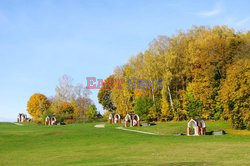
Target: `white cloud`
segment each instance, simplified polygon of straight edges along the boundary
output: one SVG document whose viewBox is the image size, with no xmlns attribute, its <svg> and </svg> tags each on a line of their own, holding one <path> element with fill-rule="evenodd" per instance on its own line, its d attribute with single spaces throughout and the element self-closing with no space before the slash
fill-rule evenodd
<svg viewBox="0 0 250 166">
<path fill-rule="evenodd" d="M 218 1 L 215 5 L 213 9 L 206 11 L 204 11 L 197 13 L 199 16 L 208 17 L 214 16 L 220 14 L 222 11 L 222 5 L 221 1 Z"/>
</svg>

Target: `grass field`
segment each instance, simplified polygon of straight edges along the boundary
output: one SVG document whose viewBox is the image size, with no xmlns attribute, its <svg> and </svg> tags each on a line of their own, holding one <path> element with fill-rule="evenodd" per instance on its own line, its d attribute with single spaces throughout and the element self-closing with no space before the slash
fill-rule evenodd
<svg viewBox="0 0 250 166">
<path fill-rule="evenodd" d="M 240 131 L 232 130 L 227 122 L 207 122 L 208 130 L 215 130 L 224 129 L 228 134 L 221 136 L 203 136 L 197 137 L 175 136 L 175 134 L 185 132 L 186 123 L 182 122 L 172 122 L 168 123 L 160 123 L 154 126 L 148 127 L 132 128 L 134 129 L 157 133 L 162 135 L 149 135 L 116 129 L 114 125 L 106 125 L 105 128 L 94 128 L 95 123 L 83 124 L 77 124 L 61 126 L 49 126 L 27 125 L 19 126 L 9 123 L 0 123 L 0 165 L 6 166 L 11 165 L 41 165 L 45 166 L 50 165 L 168 165 L 172 166 L 177 165 L 181 166 L 186 165 L 250 165 L 250 131 Z"/>
</svg>

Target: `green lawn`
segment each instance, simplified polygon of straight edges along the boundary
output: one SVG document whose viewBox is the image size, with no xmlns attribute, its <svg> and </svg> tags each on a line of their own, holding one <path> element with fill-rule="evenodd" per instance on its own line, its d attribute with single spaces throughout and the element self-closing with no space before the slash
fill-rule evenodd
<svg viewBox="0 0 250 166">
<path fill-rule="evenodd" d="M 133 129 L 153 132 L 163 135 L 149 135 L 116 129 L 114 125 L 108 125 L 104 128 L 94 128 L 95 123 L 83 124 L 77 124 L 61 126 L 49 126 L 27 125 L 19 126 L 8 123 L 0 123 L 0 165 L 6 166 L 11 165 L 41 165 L 45 166 L 50 165 L 171 165 L 169 166 L 178 165 L 182 166 L 185 165 L 250 165 L 250 131 L 239 131 L 231 130 L 229 126 L 226 122 L 207 122 L 208 130 L 225 129 L 229 134 L 222 136 L 203 136 L 197 137 L 175 136 L 176 133 L 185 132 L 186 123 L 182 122 L 171 122 L 169 123 L 160 123 L 155 126 L 147 127 L 133 128 Z"/>
</svg>

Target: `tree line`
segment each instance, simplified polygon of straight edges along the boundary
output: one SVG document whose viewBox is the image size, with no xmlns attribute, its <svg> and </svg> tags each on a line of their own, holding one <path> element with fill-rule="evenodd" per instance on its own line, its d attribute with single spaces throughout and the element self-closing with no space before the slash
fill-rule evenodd
<svg viewBox="0 0 250 166">
<path fill-rule="evenodd" d="M 81 84 L 73 85 L 72 82 L 72 78 L 67 75 L 63 75 L 59 80 L 59 85 L 56 87 L 54 96 L 49 98 L 44 95 L 40 93 L 36 93 L 31 96 L 27 104 L 27 111 L 32 117 L 32 121 L 39 123 L 43 123 L 47 116 L 55 116 L 58 122 L 65 123 L 73 123 L 79 121 L 87 121 L 94 120 L 98 115 L 96 107 L 93 103 L 89 96 L 92 93 Z"/>
<path fill-rule="evenodd" d="M 127 63 L 122 66 L 116 67 L 112 74 L 104 81 L 104 88 L 99 89 L 98 98 L 99 102 L 105 110 L 112 112 L 116 112 L 123 115 L 132 112 L 139 114 L 143 120 L 150 121 L 157 121 L 186 120 L 192 117 L 198 117 L 211 120 L 218 120 L 222 119 L 231 121 L 234 128 L 240 129 L 249 128 L 250 124 L 250 100 L 249 95 L 250 71 L 250 32 L 237 32 L 233 29 L 225 26 L 216 26 L 214 27 L 193 27 L 189 30 L 185 32 L 179 32 L 172 37 L 160 36 L 151 42 L 148 49 L 144 52 L 140 52 L 135 56 L 131 57 Z M 154 80 L 162 79 L 162 88 L 155 88 L 145 85 L 145 88 L 129 88 L 127 78 Z M 116 88 L 117 84 L 116 79 L 125 79 L 122 83 L 122 88 Z M 137 80 L 136 84 L 147 84 Z"/>
</svg>

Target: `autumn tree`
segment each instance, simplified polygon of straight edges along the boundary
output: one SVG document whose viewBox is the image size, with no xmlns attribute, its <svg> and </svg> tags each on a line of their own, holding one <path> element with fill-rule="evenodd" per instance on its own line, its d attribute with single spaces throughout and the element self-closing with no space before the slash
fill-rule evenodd
<svg viewBox="0 0 250 166">
<path fill-rule="evenodd" d="M 70 120 L 70 119 L 72 120 L 74 116 L 74 113 L 76 110 L 73 105 L 69 102 L 63 101 L 54 101 L 51 105 L 51 109 L 53 113 L 56 117 L 58 122 L 64 122 L 66 120 Z"/>
<path fill-rule="evenodd" d="M 232 122 L 232 126 L 237 129 L 240 129 L 248 127 L 249 129 L 250 123 L 250 90 L 249 92 L 250 86 L 250 59 L 242 59 L 238 60 L 232 65 L 227 69 L 227 76 L 225 81 L 223 82 L 222 87 L 220 91 L 220 97 L 222 104 L 223 102 L 224 110 L 224 117 L 230 119 Z"/>
<path fill-rule="evenodd" d="M 35 121 L 40 122 L 44 120 L 48 116 L 56 116 L 58 122 L 74 123 L 76 120 L 86 119 L 86 113 L 89 109 L 90 104 L 93 106 L 93 103 L 89 96 L 91 94 L 89 90 L 81 84 L 73 85 L 72 81 L 74 80 L 68 75 L 63 75 L 59 80 L 59 84 L 56 88 L 56 94 L 48 100 L 45 95 L 37 93 L 31 96 L 28 102 L 27 106 L 27 110 L 34 120 Z"/>
<path fill-rule="evenodd" d="M 50 105 L 50 103 L 48 99 L 45 95 L 38 93 L 36 93 L 32 95 L 29 100 L 27 104 L 27 112 L 31 115 L 33 119 L 37 120 L 41 120 L 43 113 L 49 109 Z"/>
<path fill-rule="evenodd" d="M 109 76 L 104 82 L 104 83 L 103 87 L 99 90 L 98 95 L 98 100 L 101 105 L 102 105 L 104 110 L 111 111 L 109 112 L 115 111 L 116 107 L 115 108 L 114 104 L 111 99 L 112 88 L 114 85 L 115 84 L 113 76 Z"/>
<path fill-rule="evenodd" d="M 125 80 L 124 67 L 117 67 L 114 72 L 114 77 L 115 83 L 112 89 L 111 97 L 112 103 L 113 101 L 115 108 L 116 106 L 116 112 L 124 116 L 128 113 L 131 112 L 132 112 L 133 103 L 131 102 L 132 100 L 132 94 L 130 89 L 127 89 L 126 81 Z"/>
<path fill-rule="evenodd" d="M 93 104 L 93 102 L 90 98 L 89 95 L 92 93 L 81 84 L 76 84 L 78 85 L 74 86 L 74 97 L 71 101 L 72 104 L 76 104 L 75 105 L 77 108 L 78 112 L 75 111 L 75 117 L 83 118 L 87 109 L 88 109 L 89 105 Z"/>
<path fill-rule="evenodd" d="M 64 105 L 65 107 L 65 103 L 70 103 L 70 105 L 72 105 L 74 109 L 71 116 L 75 118 L 84 118 L 86 112 L 90 104 L 92 104 L 92 102 L 90 98 L 89 99 L 90 91 L 87 89 L 81 84 L 73 85 L 73 80 L 70 76 L 66 75 L 63 75 L 59 80 L 59 84 L 56 88 L 56 93 L 53 99 L 53 103 L 55 103 L 56 107 L 59 106 L 58 108 L 61 108 L 61 104 L 62 106 Z"/>
<path fill-rule="evenodd" d="M 144 112 L 142 116 L 153 119 L 173 120 L 185 120 L 190 117 L 197 116 L 207 119 L 217 120 L 222 118 L 234 121 L 245 127 L 248 125 L 248 114 L 241 104 L 244 104 L 248 99 L 246 90 L 235 96 L 243 96 L 240 100 L 234 101 L 234 108 L 228 107 L 228 102 L 237 98 L 228 99 L 224 96 L 230 97 L 231 93 L 235 94 L 230 89 L 230 83 L 229 79 L 233 77 L 238 78 L 237 73 L 230 69 L 231 66 L 241 73 L 239 68 L 236 67 L 241 59 L 249 60 L 250 42 L 250 32 L 236 32 L 232 29 L 225 26 L 206 27 L 202 26 L 198 27 L 193 26 L 190 30 L 183 32 L 179 32 L 175 35 L 171 37 L 161 36 L 151 42 L 148 49 L 130 58 L 128 62 L 122 66 L 114 70 L 113 74 L 114 78 L 125 80 L 120 85 L 124 88 L 118 89 L 113 87 L 111 91 L 107 91 L 107 96 L 111 96 L 109 103 L 113 103 L 116 108 L 116 112 L 123 114 L 130 112 L 138 111 L 138 102 L 141 103 L 142 98 L 150 98 L 154 104 Z M 144 80 L 156 80 L 162 78 L 162 87 L 158 89 L 154 87 L 138 88 L 137 85 L 146 86 Z M 131 81 L 133 78 L 137 79 L 135 88 L 131 88 L 126 80 L 128 77 Z M 237 85 L 242 85 L 243 83 L 236 79 Z M 100 90 L 99 94 L 104 94 L 104 90 Z M 232 110 L 237 110 L 235 114 Z M 239 115 L 239 117 L 233 116 L 234 115 Z"/>
</svg>

